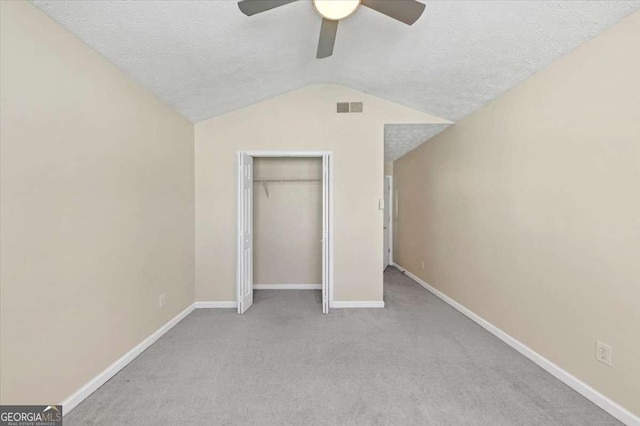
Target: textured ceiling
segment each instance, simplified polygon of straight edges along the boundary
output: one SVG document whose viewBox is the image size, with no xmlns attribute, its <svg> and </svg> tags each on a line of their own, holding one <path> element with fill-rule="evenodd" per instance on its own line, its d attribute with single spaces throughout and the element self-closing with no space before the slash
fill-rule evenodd
<svg viewBox="0 0 640 426">
<path fill-rule="evenodd" d="M 444 130 L 452 124 L 387 124 L 384 129 L 385 147 L 385 161 L 394 161 L 415 148 L 421 144 Z"/>
<path fill-rule="evenodd" d="M 640 8 L 640 1 L 428 1 L 425 13 L 411 28 L 363 6 L 339 25 L 334 56 L 318 61 L 315 56 L 321 20 L 309 0 L 304 0 L 250 17 L 242 15 L 234 0 L 200 1 L 88 1 L 34 0 L 37 6 L 190 120 L 196 122 L 314 83 L 337 83 L 453 121 L 457 121 L 569 51 Z"/>
</svg>

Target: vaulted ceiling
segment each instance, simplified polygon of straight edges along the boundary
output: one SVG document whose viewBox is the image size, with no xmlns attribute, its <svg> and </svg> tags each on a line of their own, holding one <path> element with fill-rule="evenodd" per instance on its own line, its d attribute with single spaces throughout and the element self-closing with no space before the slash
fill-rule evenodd
<svg viewBox="0 0 640 426">
<path fill-rule="evenodd" d="M 234 0 L 200 1 L 88 1 L 35 0 L 34 4 L 191 121 L 196 122 L 314 83 L 337 83 L 453 121 L 457 121 L 571 50 L 640 8 L 640 1 L 426 1 L 426 13 L 411 27 L 364 7 L 340 23 L 333 57 L 317 60 L 315 56 L 321 21 L 309 0 L 303 0 L 250 17 L 243 15 Z"/>
</svg>

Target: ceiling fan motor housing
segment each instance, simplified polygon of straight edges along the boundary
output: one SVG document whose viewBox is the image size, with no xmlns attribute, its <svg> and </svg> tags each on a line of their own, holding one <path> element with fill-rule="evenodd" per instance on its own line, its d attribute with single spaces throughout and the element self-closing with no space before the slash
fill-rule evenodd
<svg viewBox="0 0 640 426">
<path fill-rule="evenodd" d="M 354 13 L 360 4 L 362 0 L 313 0 L 313 4 L 317 13 L 325 19 L 336 20 L 344 19 Z"/>
</svg>

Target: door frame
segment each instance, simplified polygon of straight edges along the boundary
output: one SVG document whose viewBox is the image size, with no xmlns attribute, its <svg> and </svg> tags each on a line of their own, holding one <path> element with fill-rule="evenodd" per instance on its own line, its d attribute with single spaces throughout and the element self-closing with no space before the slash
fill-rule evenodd
<svg viewBox="0 0 640 426">
<path fill-rule="evenodd" d="M 393 175 L 385 175 L 385 185 L 388 180 L 388 187 L 385 187 L 385 191 L 388 191 L 388 205 L 389 206 L 385 205 L 385 217 L 388 212 L 389 221 L 389 225 L 387 230 L 388 234 L 389 244 L 389 265 L 393 265 L 393 231 L 394 211 L 393 188 Z"/>
<path fill-rule="evenodd" d="M 297 151 L 245 150 L 236 152 L 236 157 L 246 154 L 254 158 L 274 157 L 323 158 L 323 229 L 326 221 L 326 233 L 323 237 L 323 282 L 326 278 L 327 294 L 323 294 L 323 313 L 328 313 L 328 308 L 334 301 L 333 275 L 334 271 L 333 222 L 334 218 L 333 197 L 334 192 L 333 183 L 333 164 L 332 151 Z M 239 272 L 242 247 L 239 244 L 238 238 L 236 238 L 236 291 L 238 307 L 238 313 L 241 313 L 241 285 Z M 236 169 L 236 237 L 241 231 L 241 204 L 240 199 L 242 194 L 240 176 Z M 324 241 L 326 238 L 326 246 Z"/>
</svg>

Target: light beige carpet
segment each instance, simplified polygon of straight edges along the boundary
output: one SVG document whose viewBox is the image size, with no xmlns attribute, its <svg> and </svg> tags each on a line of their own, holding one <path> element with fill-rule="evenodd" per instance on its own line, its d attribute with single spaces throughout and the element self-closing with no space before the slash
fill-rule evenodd
<svg viewBox="0 0 640 426">
<path fill-rule="evenodd" d="M 242 317 L 230 309 L 196 310 L 63 419 L 66 425 L 86 424 L 187 425 L 530 425 L 620 425 L 616 420 L 394 269 L 390 267 L 385 274 L 385 309 L 335 309 L 325 316 L 321 314 L 319 291 L 276 290 L 256 291 L 254 306 Z"/>
</svg>

